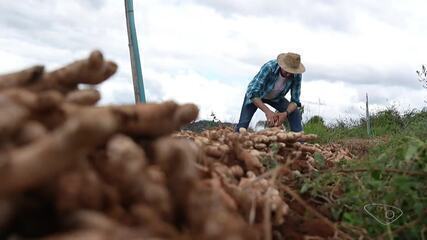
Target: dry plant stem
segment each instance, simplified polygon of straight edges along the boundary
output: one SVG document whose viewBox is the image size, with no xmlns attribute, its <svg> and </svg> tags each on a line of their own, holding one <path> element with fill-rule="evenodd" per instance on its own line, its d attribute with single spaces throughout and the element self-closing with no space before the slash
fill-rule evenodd
<svg viewBox="0 0 427 240">
<path fill-rule="evenodd" d="M 90 150 L 107 139 L 117 128 L 117 123 L 113 115 L 107 111 L 93 110 L 85 111 L 80 115 L 70 119 L 60 128 L 56 130 L 51 134 L 44 137 L 38 141 L 24 147 L 12 150 L 6 157 L 6 165 L 0 169 L 0 193 L 3 195 L 20 192 L 32 187 L 40 184 L 54 176 L 59 174 L 84 156 Z M 104 121 L 98 121 L 101 117 Z"/>
<path fill-rule="evenodd" d="M 273 175 L 273 173 L 277 170 L 277 166 L 276 168 L 268 170 L 267 172 L 263 173 L 255 178 L 253 181 L 254 182 L 258 181 L 259 180 L 267 178 Z"/>
<path fill-rule="evenodd" d="M 366 230 L 366 229 L 359 227 L 354 226 L 350 224 L 343 222 L 339 222 L 340 226 L 338 226 L 342 229 L 344 229 L 348 232 L 352 232 L 351 233 L 358 236 L 357 240 L 358 239 L 362 239 L 373 240 L 368 234 Z"/>
<path fill-rule="evenodd" d="M 30 68 L 17 72 L 4 75 L 0 75 L 0 90 L 7 89 L 5 88 L 20 87 L 24 87 L 24 86 L 32 83 L 40 78 L 44 71 L 44 67 L 42 66 L 35 66 Z"/>
<path fill-rule="evenodd" d="M 326 224 L 332 228 L 333 228 L 335 232 L 339 232 L 345 239 L 353 239 L 345 233 L 338 229 L 337 228 L 335 224 L 321 214 L 315 209 L 308 204 L 296 193 L 291 189 L 285 185 L 278 183 L 280 188 L 285 192 L 288 194 L 293 198 L 300 204 L 308 211 L 320 219 Z"/>
<path fill-rule="evenodd" d="M 406 229 L 411 227 L 415 225 L 422 220 L 422 217 L 420 217 L 416 219 L 399 227 L 393 231 L 392 230 L 392 234 L 393 236 Z M 390 234 L 387 232 L 386 232 L 375 238 L 378 239 L 383 239 Z"/>
<path fill-rule="evenodd" d="M 422 228 L 420 233 L 421 237 L 422 240 L 426 240 L 427 233 L 426 235 L 427 231 L 427 226 L 425 225 L 424 224 L 423 228 Z"/>
<path fill-rule="evenodd" d="M 262 179 L 268 178 L 268 177 L 272 176 L 274 179 L 273 183 L 274 182 L 277 175 L 281 170 L 287 168 L 283 166 L 279 166 L 277 167 L 272 169 L 258 176 L 250 182 L 252 184 L 247 185 L 242 187 L 243 189 L 249 187 L 256 182 Z"/>
</svg>

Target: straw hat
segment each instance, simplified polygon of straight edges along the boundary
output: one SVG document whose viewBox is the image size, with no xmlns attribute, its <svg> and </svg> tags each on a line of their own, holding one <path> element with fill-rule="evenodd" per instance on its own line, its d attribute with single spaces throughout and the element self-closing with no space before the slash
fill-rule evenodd
<svg viewBox="0 0 427 240">
<path fill-rule="evenodd" d="M 279 66 L 287 72 L 295 74 L 301 73 L 305 72 L 305 68 L 303 64 L 301 62 L 301 58 L 299 54 L 293 53 L 282 53 L 278 55 L 277 60 Z"/>
</svg>

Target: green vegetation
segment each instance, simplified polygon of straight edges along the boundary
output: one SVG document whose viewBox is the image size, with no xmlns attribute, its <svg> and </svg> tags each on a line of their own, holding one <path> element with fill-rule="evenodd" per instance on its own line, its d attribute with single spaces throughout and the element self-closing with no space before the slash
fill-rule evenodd
<svg viewBox="0 0 427 240">
<path fill-rule="evenodd" d="M 187 130 L 199 133 L 205 130 L 221 127 L 230 127 L 234 128 L 235 124 L 230 123 L 226 122 L 222 122 L 217 118 L 215 113 L 213 111 L 210 116 L 211 116 L 212 120 L 204 120 L 194 121 L 188 124 L 181 129 L 183 130 Z"/>
<path fill-rule="evenodd" d="M 319 137 L 319 141 L 323 143 L 332 142 L 340 139 L 357 138 L 363 138 L 387 136 L 392 136 L 402 134 L 421 134 L 419 137 L 427 138 L 427 111 L 410 111 L 402 115 L 393 107 L 379 112 L 371 116 L 371 136 L 367 136 L 366 123 L 366 119 L 362 118 L 359 120 L 338 120 L 336 123 L 326 126 L 322 118 L 318 116 L 313 117 L 304 124 L 304 133 L 316 133 Z"/>
<path fill-rule="evenodd" d="M 189 124 L 188 124 L 181 129 L 184 130 L 188 130 L 199 133 L 205 130 L 214 128 L 223 127 L 234 127 L 234 124 L 225 122 L 214 121 L 206 120 L 199 120 L 201 121 L 196 121 Z"/>
<path fill-rule="evenodd" d="M 314 117 L 305 124 L 305 132 L 318 134 L 321 142 L 337 142 L 350 138 L 358 138 L 362 140 L 371 141 L 381 137 L 382 141 L 374 146 L 370 146 L 367 154 L 357 156 L 355 160 L 346 162 L 326 171 L 316 172 L 307 178 L 301 178 L 300 191 L 312 199 L 318 199 L 331 210 L 332 218 L 337 221 L 341 221 L 340 227 L 357 236 L 363 236 L 375 239 L 379 238 L 390 239 L 427 239 L 427 111 L 413 111 L 400 115 L 393 107 L 373 115 L 371 120 L 373 132 L 371 137 L 367 137 L 365 119 L 355 122 L 339 122 L 331 126 L 326 126 L 320 117 Z M 394 206 L 402 210 L 403 215 L 394 222 L 388 225 L 382 225 L 364 211 L 364 205 L 374 203 Z M 385 219 L 383 208 L 374 212 L 381 219 Z"/>
</svg>

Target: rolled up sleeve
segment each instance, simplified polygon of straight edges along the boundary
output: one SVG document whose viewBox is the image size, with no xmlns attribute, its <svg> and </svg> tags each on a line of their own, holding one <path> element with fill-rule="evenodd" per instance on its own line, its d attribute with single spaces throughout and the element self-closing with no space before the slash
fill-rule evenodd
<svg viewBox="0 0 427 240">
<path fill-rule="evenodd" d="M 271 64 L 267 63 L 262 66 L 260 70 L 252 80 L 249 84 L 248 87 L 246 94 L 247 98 L 251 100 L 251 102 L 254 98 L 258 98 L 262 97 L 265 83 L 268 76 L 271 71 Z"/>
<path fill-rule="evenodd" d="M 294 102 L 299 107 L 301 107 L 300 97 L 301 93 L 301 86 L 302 78 L 302 74 L 297 74 L 292 85 L 291 92 L 291 102 Z"/>
</svg>

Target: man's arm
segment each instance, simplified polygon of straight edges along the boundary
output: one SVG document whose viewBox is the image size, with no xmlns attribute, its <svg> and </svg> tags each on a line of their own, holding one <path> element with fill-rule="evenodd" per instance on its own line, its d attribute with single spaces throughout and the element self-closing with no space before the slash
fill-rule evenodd
<svg viewBox="0 0 427 240">
<path fill-rule="evenodd" d="M 267 62 L 262 66 L 260 70 L 255 76 L 249 84 L 247 89 L 246 96 L 252 101 L 256 98 L 261 98 L 262 93 L 265 83 L 266 85 L 267 78 L 269 74 L 272 70 L 271 62 Z"/>
<path fill-rule="evenodd" d="M 247 96 L 257 108 L 261 109 L 265 114 L 267 119 L 267 124 L 269 125 L 273 125 L 275 121 L 275 120 L 279 118 L 275 116 L 278 115 L 273 112 L 263 103 L 261 99 L 263 90 L 267 80 L 269 74 L 272 70 L 272 65 L 271 61 L 263 65 L 260 70 L 249 84 L 248 89 L 246 94 Z"/>
<path fill-rule="evenodd" d="M 292 86 L 291 91 L 291 102 L 288 107 L 288 109 L 289 113 L 294 112 L 297 107 L 301 107 L 300 97 L 301 93 L 301 88 L 302 74 L 297 74 L 297 75 L 294 80 L 295 81 Z M 291 110 L 293 111 L 290 111 Z"/>
<path fill-rule="evenodd" d="M 254 98 L 252 101 L 256 107 L 257 107 L 263 111 L 265 113 L 267 121 L 267 125 L 270 126 L 274 125 L 278 120 L 278 115 L 272 111 L 264 104 L 260 98 Z"/>
</svg>

